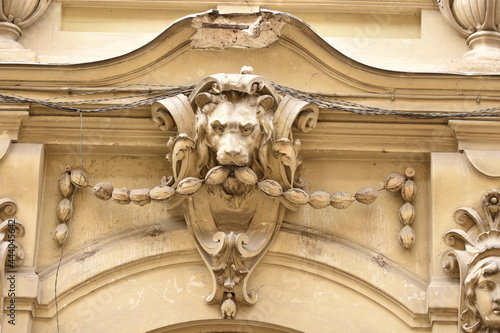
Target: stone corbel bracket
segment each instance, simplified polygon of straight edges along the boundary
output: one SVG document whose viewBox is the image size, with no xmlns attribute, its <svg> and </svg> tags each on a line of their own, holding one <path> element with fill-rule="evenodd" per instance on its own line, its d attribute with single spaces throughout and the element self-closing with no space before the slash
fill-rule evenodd
<svg viewBox="0 0 500 333">
<path fill-rule="evenodd" d="M 17 240 L 20 237 L 24 236 L 24 226 L 20 221 L 14 218 L 14 216 L 17 210 L 17 206 L 13 199 L 3 198 L 0 201 L 0 218 L 3 222 L 0 223 L 0 258 L 3 263 L 0 272 L 0 319 L 3 319 L 5 288 L 8 290 L 9 286 L 6 282 L 6 273 L 16 273 L 16 267 L 20 266 L 25 257 L 25 253 L 21 245 Z"/>
<path fill-rule="evenodd" d="M 169 142 L 171 152 L 168 157 L 173 167 L 173 185 L 179 198 L 173 201 L 175 205 L 182 203 L 189 231 L 194 237 L 198 250 L 212 273 L 213 291 L 207 298 L 207 302 L 220 304 L 224 318 L 233 318 L 236 310 L 236 303 L 253 304 L 257 301 L 257 293 L 247 291 L 248 277 L 266 252 L 279 229 L 286 209 L 296 209 L 308 201 L 307 193 L 294 187 L 299 160 L 300 141 L 293 139 L 291 128 L 295 126 L 307 131 L 314 127 L 319 114 L 318 106 L 287 96 L 282 98 L 267 80 L 260 76 L 251 74 L 251 68 L 243 68 L 241 74 L 219 74 L 207 77 L 199 83 L 189 97 L 180 95 L 152 104 L 152 119 L 164 130 L 178 129 L 178 135 Z M 232 118 L 225 108 L 231 108 L 231 112 L 240 119 Z M 232 140 L 233 147 L 227 145 L 226 138 Z"/>
<path fill-rule="evenodd" d="M 454 216 L 456 223 L 463 227 L 463 229 L 453 229 L 444 234 L 444 242 L 453 248 L 445 253 L 442 259 L 442 269 L 452 276 L 460 278 L 459 332 L 483 332 L 498 333 L 500 325 L 500 313 L 497 309 L 499 300 L 496 300 L 493 293 L 497 293 L 500 286 L 496 284 L 494 276 L 500 277 L 499 273 L 500 267 L 500 191 L 493 189 L 485 194 L 482 199 L 483 214 L 470 207 L 462 207 L 456 210 Z"/>
<path fill-rule="evenodd" d="M 307 204 L 316 209 L 331 207 L 345 210 L 355 201 L 365 204 L 372 204 L 382 189 L 362 188 L 354 196 L 345 192 L 327 193 L 319 190 L 310 195 L 301 189 L 300 168 L 300 141 L 293 138 L 292 128 L 308 133 L 315 127 L 320 112 L 317 105 L 287 95 L 281 96 L 265 78 L 252 74 L 251 67 L 243 67 L 241 74 L 216 74 L 203 79 L 188 96 L 181 94 L 155 102 L 152 106 L 152 119 L 163 131 L 178 131 L 168 142 L 169 151 L 167 158 L 172 164 L 172 176 L 163 178 L 161 184 L 152 189 L 139 189 L 115 188 L 108 182 L 98 183 L 94 188 L 95 196 L 103 200 L 111 199 L 120 204 L 134 203 L 142 206 L 151 202 L 166 203 L 170 208 L 182 205 L 189 232 L 193 237 L 198 250 L 211 273 L 213 289 L 206 299 L 211 304 L 220 304 L 223 318 L 235 318 L 236 304 L 251 305 L 257 301 L 259 295 L 246 289 L 249 276 L 265 254 L 280 229 L 286 209 L 296 210 Z M 416 185 L 411 179 L 414 175 L 413 169 L 408 168 L 404 176 L 393 174 L 387 178 L 383 189 L 392 192 L 400 191 L 406 203 L 400 210 L 400 220 L 405 226 L 400 234 L 400 242 L 407 248 L 412 247 L 415 237 L 410 225 L 415 217 L 415 209 L 410 203 L 416 195 Z"/>
</svg>

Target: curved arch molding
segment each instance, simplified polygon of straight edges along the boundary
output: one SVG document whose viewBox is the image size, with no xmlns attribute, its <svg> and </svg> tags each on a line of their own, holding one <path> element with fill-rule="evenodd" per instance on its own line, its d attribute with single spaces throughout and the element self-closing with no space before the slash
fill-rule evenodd
<svg viewBox="0 0 500 333">
<path fill-rule="evenodd" d="M 412 327 L 430 328 L 427 306 L 427 284 L 388 259 L 382 265 L 373 259 L 376 253 L 346 241 L 328 239 L 296 232 L 286 226 L 280 233 L 277 241 L 254 272 L 249 289 L 256 290 L 260 297 L 255 306 L 239 308 L 238 321 L 228 321 L 235 325 L 249 321 L 278 325 L 271 332 L 321 331 L 338 332 L 361 332 L 378 327 L 404 332 Z M 152 225 L 119 236 L 121 241 L 97 242 L 91 246 L 74 250 L 65 256 L 60 268 L 58 287 L 59 321 L 67 327 L 83 325 L 91 319 L 96 330 L 102 321 L 103 329 L 109 328 L 109 319 L 120 333 L 136 327 L 129 321 L 139 321 L 146 332 L 170 332 L 168 327 L 180 327 L 186 323 L 185 332 L 190 332 L 188 323 L 194 321 L 212 321 L 222 318 L 219 307 L 207 305 L 203 301 L 210 288 L 210 276 L 186 230 L 181 228 L 158 234 Z M 57 262 L 40 273 L 40 290 L 39 303 L 33 324 L 36 329 L 54 330 L 56 310 L 54 295 L 54 282 Z M 323 252 L 306 258 L 299 247 L 288 247 L 286 254 L 280 247 L 290 244 L 297 244 L 305 240 L 317 242 Z M 318 317 L 295 321 L 296 313 L 309 311 L 313 308 Z M 366 311 L 372 313 L 361 323 L 351 316 Z M 383 316 L 384 322 L 376 321 Z"/>
<path fill-rule="evenodd" d="M 325 93 L 338 92 L 363 92 L 407 96 L 419 96 L 423 94 L 435 98 L 446 96 L 478 96 L 477 87 L 482 87 L 482 96 L 498 96 L 500 91 L 500 76 L 488 75 L 488 87 L 482 85 L 483 75 L 460 75 L 437 73 L 412 73 L 383 70 L 364 65 L 345 56 L 330 45 L 301 20 L 288 14 L 262 10 L 265 23 L 274 24 L 272 35 L 261 31 L 259 37 L 249 38 L 234 47 L 225 43 L 229 29 L 219 29 L 216 23 L 207 22 L 210 13 L 204 13 L 183 18 L 174 23 L 147 44 L 129 53 L 116 57 L 95 62 L 66 65 L 36 64 L 0 64 L 0 86 L 35 87 L 93 87 L 118 86 L 129 84 L 191 85 L 198 82 L 207 75 L 220 72 L 235 73 L 244 65 L 254 66 L 256 72 L 277 83 L 293 82 L 293 88 Z M 205 45 L 198 42 L 208 33 L 215 43 Z"/>
<path fill-rule="evenodd" d="M 238 322 L 221 320 L 204 320 L 202 321 L 196 321 L 168 326 L 163 328 L 153 330 L 147 333 L 194 333 L 202 331 L 205 332 L 220 332 L 224 330 L 223 332 L 237 332 L 260 333 L 258 332 L 267 333 L 301 333 L 299 331 L 281 326 L 255 321 L 236 321 Z"/>
</svg>

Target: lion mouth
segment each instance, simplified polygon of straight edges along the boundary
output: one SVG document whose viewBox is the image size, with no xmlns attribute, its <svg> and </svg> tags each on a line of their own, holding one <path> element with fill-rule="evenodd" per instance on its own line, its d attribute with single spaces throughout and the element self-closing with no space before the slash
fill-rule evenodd
<svg viewBox="0 0 500 333">
<path fill-rule="evenodd" d="M 247 165 L 248 161 L 248 159 L 247 159 L 242 156 L 237 156 L 227 157 L 226 155 L 226 157 L 218 159 L 218 161 L 221 166 L 234 167 L 242 167 Z"/>
<path fill-rule="evenodd" d="M 231 161 L 229 165 L 230 166 L 237 167 L 241 167 L 246 165 L 246 163 L 234 161 Z"/>
</svg>

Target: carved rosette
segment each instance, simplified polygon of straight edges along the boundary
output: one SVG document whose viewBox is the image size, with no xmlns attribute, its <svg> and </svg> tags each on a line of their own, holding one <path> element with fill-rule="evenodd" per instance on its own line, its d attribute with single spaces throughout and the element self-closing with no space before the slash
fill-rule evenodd
<svg viewBox="0 0 500 333">
<path fill-rule="evenodd" d="M 500 60 L 500 9 L 496 0 L 438 0 L 439 7 L 443 16 L 450 25 L 463 37 L 467 39 L 467 44 L 473 49 L 464 55 L 465 58 L 480 60 Z"/>
<path fill-rule="evenodd" d="M 169 141 L 170 152 L 167 157 L 172 164 L 173 170 L 172 188 L 176 188 L 176 198 L 170 201 L 171 205 L 182 204 L 189 231 L 193 236 L 199 251 L 211 272 L 213 280 L 213 291 L 207 298 L 207 302 L 221 305 L 222 314 L 226 318 L 234 318 L 237 304 L 255 304 L 259 295 L 247 290 L 247 281 L 252 271 L 263 256 L 279 230 L 286 209 L 295 209 L 309 201 L 306 193 L 294 187 L 300 162 L 298 154 L 300 142 L 292 138 L 292 126 L 307 131 L 315 126 L 319 111 L 317 106 L 288 96 L 282 98 L 267 80 L 260 76 L 251 74 L 249 68 L 243 68 L 244 74 L 219 74 L 208 77 L 200 82 L 189 96 L 180 95 L 159 101 L 152 105 L 152 116 L 155 123 L 163 130 L 177 129 L 178 135 Z"/>
<path fill-rule="evenodd" d="M 496 285 L 492 276 L 497 276 L 500 283 L 500 231 L 499 227 L 500 219 L 500 192 L 494 188 L 482 197 L 483 216 L 472 207 L 462 207 L 456 210 L 454 217 L 456 222 L 467 230 L 455 229 L 448 231 L 444 236 L 445 243 L 454 248 L 445 253 L 442 259 L 442 266 L 443 270 L 453 276 L 460 277 L 460 321 L 459 332 L 481 332 L 496 333 L 500 332 L 500 300 L 497 296 L 499 291 L 500 285 Z M 493 281 L 482 281 L 491 279 Z"/>
<path fill-rule="evenodd" d="M 51 0 L 0 0 L 0 48 L 23 48 L 20 44 L 16 42 L 22 34 L 22 30 L 25 29 L 36 21 L 45 11 L 50 3 Z"/>
</svg>

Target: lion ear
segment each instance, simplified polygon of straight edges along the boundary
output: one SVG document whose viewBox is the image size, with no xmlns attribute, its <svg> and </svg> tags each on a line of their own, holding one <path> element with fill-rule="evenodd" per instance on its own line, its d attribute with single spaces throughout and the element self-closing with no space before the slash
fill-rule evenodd
<svg viewBox="0 0 500 333">
<path fill-rule="evenodd" d="M 195 102 L 199 109 L 202 110 L 203 106 L 205 106 L 207 103 L 214 102 L 214 97 L 212 94 L 208 93 L 199 93 L 195 98 Z"/>
<path fill-rule="evenodd" d="M 260 105 L 264 108 L 265 112 L 268 112 L 272 107 L 274 103 L 274 98 L 269 95 L 263 95 L 258 98 L 258 105 Z"/>
</svg>

